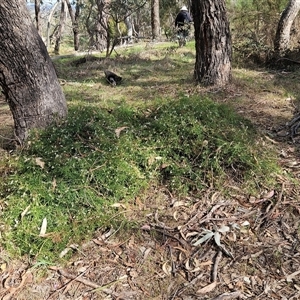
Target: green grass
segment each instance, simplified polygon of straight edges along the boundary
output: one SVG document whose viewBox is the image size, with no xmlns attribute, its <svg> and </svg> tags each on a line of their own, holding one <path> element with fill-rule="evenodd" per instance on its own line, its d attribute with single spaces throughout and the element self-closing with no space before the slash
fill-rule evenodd
<svg viewBox="0 0 300 300">
<path fill-rule="evenodd" d="M 1 202 L 1 229 L 2 245 L 12 253 L 19 255 L 27 255 L 48 261 L 56 261 L 60 252 L 72 243 L 79 243 L 91 237 L 96 229 L 108 226 L 118 227 L 127 222 L 125 218 L 112 204 L 117 202 L 132 203 L 135 197 L 145 195 L 150 187 L 165 185 L 175 196 L 200 195 L 207 187 L 212 185 L 222 191 L 227 180 L 252 191 L 263 185 L 273 184 L 273 174 L 278 171 L 270 153 L 266 155 L 256 141 L 258 136 L 250 122 L 240 117 L 227 105 L 214 103 L 208 96 L 186 96 L 182 93 L 176 97 L 158 97 L 150 102 L 140 101 L 134 105 L 126 103 L 126 98 L 116 103 L 107 96 L 106 101 L 86 101 L 80 85 L 73 85 L 72 97 L 68 93 L 69 107 L 69 118 L 56 127 L 51 127 L 46 130 L 32 132 L 26 147 L 10 156 L 1 163 L 6 168 L 0 188 Z M 45 217 L 48 223 L 46 236 L 39 237 L 41 224 Z M 88 100 L 93 100 L 94 94 Z"/>
</svg>

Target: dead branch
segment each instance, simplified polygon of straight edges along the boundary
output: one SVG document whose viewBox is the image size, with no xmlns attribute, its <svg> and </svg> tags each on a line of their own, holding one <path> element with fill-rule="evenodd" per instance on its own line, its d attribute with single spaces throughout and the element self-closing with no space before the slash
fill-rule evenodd
<svg viewBox="0 0 300 300">
<path fill-rule="evenodd" d="M 222 251 L 220 250 L 218 250 L 218 252 L 216 256 L 214 265 L 212 273 L 212 279 L 211 281 L 213 282 L 217 280 L 217 276 L 218 268 L 219 263 L 222 257 Z"/>
<path fill-rule="evenodd" d="M 291 62 L 296 64 L 300 64 L 300 62 L 298 61 L 293 60 L 288 58 L 283 57 L 278 59 L 277 60 L 276 62 L 282 61 L 283 60 Z"/>
<path fill-rule="evenodd" d="M 228 293 L 224 293 L 212 299 L 213 300 L 228 300 L 235 299 L 242 296 L 242 293 L 239 291 L 235 291 L 237 292 Z"/>
<path fill-rule="evenodd" d="M 101 288 L 101 286 L 96 283 L 93 282 L 87 279 L 80 277 L 83 274 L 78 275 L 78 276 L 71 274 L 66 271 L 62 269 L 58 269 L 58 273 L 63 276 L 69 279 L 74 280 L 75 280 L 95 289 Z"/>
</svg>

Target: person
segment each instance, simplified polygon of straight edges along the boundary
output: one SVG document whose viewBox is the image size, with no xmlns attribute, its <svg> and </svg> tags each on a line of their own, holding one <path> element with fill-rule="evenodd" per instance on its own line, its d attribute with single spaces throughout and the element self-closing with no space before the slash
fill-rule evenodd
<svg viewBox="0 0 300 300">
<path fill-rule="evenodd" d="M 186 6 L 183 6 L 180 11 L 177 15 L 175 21 L 175 27 L 177 31 L 179 46 L 183 46 L 186 44 L 186 40 L 189 35 L 190 25 L 191 22 L 192 24 L 192 19 L 188 11 Z"/>
<path fill-rule="evenodd" d="M 175 21 L 175 27 L 179 28 L 184 26 L 184 24 L 193 22 L 192 21 L 192 19 L 188 11 L 186 6 L 183 6 L 180 11 L 177 15 Z"/>
</svg>

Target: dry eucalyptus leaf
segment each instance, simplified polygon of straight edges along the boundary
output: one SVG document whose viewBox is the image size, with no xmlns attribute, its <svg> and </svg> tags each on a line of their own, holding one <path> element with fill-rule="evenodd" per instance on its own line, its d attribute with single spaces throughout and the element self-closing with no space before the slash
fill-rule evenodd
<svg viewBox="0 0 300 300">
<path fill-rule="evenodd" d="M 223 225 L 222 227 L 218 228 L 218 232 L 221 232 L 222 233 L 230 231 L 230 228 L 227 226 Z"/>
<path fill-rule="evenodd" d="M 44 236 L 45 236 L 47 228 L 47 220 L 45 217 L 42 222 L 42 224 L 39 236 L 43 237 Z"/>
<path fill-rule="evenodd" d="M 211 232 L 209 232 L 200 239 L 191 245 L 195 246 L 198 246 L 208 240 L 215 235 L 215 233 L 210 231 Z"/>
<path fill-rule="evenodd" d="M 52 191 L 55 191 L 57 184 L 55 177 L 52 182 Z"/>
<path fill-rule="evenodd" d="M 197 289 L 197 294 L 205 294 L 210 292 L 217 286 L 217 282 L 215 281 L 210 284 L 198 290 Z"/>
<path fill-rule="evenodd" d="M 221 246 L 220 240 L 221 238 L 220 234 L 218 231 L 214 233 L 214 237 L 215 243 L 219 246 Z"/>
<path fill-rule="evenodd" d="M 126 206 L 124 204 L 120 203 L 115 203 L 111 205 L 111 207 L 120 208 L 120 207 L 126 209 Z"/>
<path fill-rule="evenodd" d="M 165 262 L 162 267 L 163 272 L 167 275 L 169 276 L 171 275 L 172 269 L 168 262 Z"/>
<path fill-rule="evenodd" d="M 300 274 L 300 270 L 297 271 L 291 274 L 286 276 L 286 281 L 289 282 L 293 282 L 293 278 L 297 275 Z"/>
<path fill-rule="evenodd" d="M 22 220 L 27 213 L 28 213 L 30 206 L 29 204 L 21 214 L 21 218 Z"/>
<path fill-rule="evenodd" d="M 264 200 L 265 199 L 268 199 L 274 196 L 274 192 L 275 194 L 274 190 L 272 190 L 267 193 L 263 195 Z"/>
<path fill-rule="evenodd" d="M 172 206 L 174 207 L 185 206 L 188 204 L 184 201 L 175 201 Z"/>
<path fill-rule="evenodd" d="M 40 157 L 38 157 L 34 159 L 36 160 L 35 161 L 36 165 L 40 166 L 42 170 L 43 168 L 44 170 L 45 162 L 43 161 L 42 160 Z"/>
<path fill-rule="evenodd" d="M 115 128 L 115 133 L 118 139 L 119 137 L 121 132 L 129 127 L 127 126 L 122 126 L 124 127 L 120 127 L 116 129 Z"/>
<path fill-rule="evenodd" d="M 59 258 L 61 258 L 65 256 L 68 252 L 72 250 L 70 247 L 65 248 L 62 252 L 61 250 L 61 253 L 59 254 Z"/>
<path fill-rule="evenodd" d="M 3 273 L 7 268 L 7 264 L 6 263 L 2 263 L 0 266 L 0 269 Z"/>
</svg>

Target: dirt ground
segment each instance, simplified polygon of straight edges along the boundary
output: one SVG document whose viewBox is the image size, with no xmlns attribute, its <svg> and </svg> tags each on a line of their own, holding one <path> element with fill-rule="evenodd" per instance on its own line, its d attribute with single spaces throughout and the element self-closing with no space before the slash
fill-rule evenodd
<svg viewBox="0 0 300 300">
<path fill-rule="evenodd" d="M 150 299 L 173 300 L 212 299 L 216 300 L 235 299 L 300 299 L 300 270 L 299 217 L 300 209 L 298 180 L 300 173 L 298 146 L 287 140 L 279 140 L 273 130 L 291 119 L 294 115 L 298 100 L 263 87 L 258 86 L 255 93 L 240 85 L 239 81 L 235 80 L 223 92 L 223 101 L 232 104 L 240 114 L 250 119 L 265 136 L 266 150 L 269 143 L 275 145 L 278 150 L 278 161 L 286 171 L 293 172 L 295 180 L 288 180 L 287 176 L 277 176 L 277 184 L 274 189 L 262 191 L 261 195 L 255 196 L 246 194 L 232 182 L 228 182 L 228 188 L 232 191 L 226 199 L 212 186 L 207 188 L 199 198 L 188 197 L 178 199 L 163 188 L 150 190 L 146 197 L 136 198 L 133 204 L 119 207 L 119 212 L 140 224 L 140 229 L 125 236 L 118 235 L 118 228 L 110 228 L 102 232 L 96 232 L 94 238 L 79 245 L 72 245 L 64 251 L 74 253 L 65 265 L 49 266 L 47 262 L 17 261 L 12 261 L 3 250 L 0 254 L 0 296 L 2 300 L 15 299 L 62 299 L 82 300 L 95 299 Z M 0 107 L 0 142 L 2 147 L 13 137 L 12 118 L 6 105 L 1 98 Z M 199 233 L 205 231 L 207 240 L 200 240 Z M 272 74 L 260 74 L 256 76 L 269 76 L 272 81 Z"/>
</svg>

